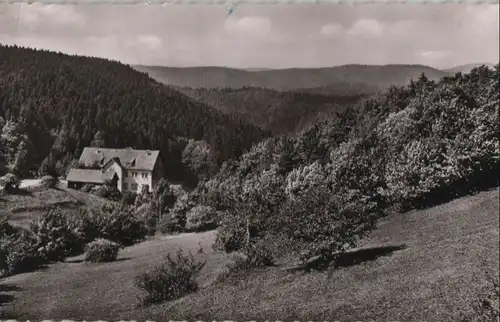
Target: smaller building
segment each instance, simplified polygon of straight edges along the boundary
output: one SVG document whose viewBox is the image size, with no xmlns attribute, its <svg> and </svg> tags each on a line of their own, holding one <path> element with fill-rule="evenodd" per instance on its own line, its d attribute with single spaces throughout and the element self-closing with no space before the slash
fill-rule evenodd
<svg viewBox="0 0 500 322">
<path fill-rule="evenodd" d="M 68 188 L 76 189 L 80 189 L 84 184 L 102 185 L 108 182 L 115 185 L 118 181 L 118 176 L 116 173 L 104 172 L 103 174 L 102 170 L 90 169 L 84 169 L 72 168 L 69 172 L 67 178 Z"/>
<path fill-rule="evenodd" d="M 78 189 L 86 184 L 101 185 L 107 183 L 114 185 L 120 191 L 140 192 L 144 188 L 151 192 L 161 176 L 162 165 L 159 156 L 159 151 L 146 150 L 124 149 L 90 148 L 84 148 L 79 161 L 85 168 L 71 168 L 67 176 L 68 188 Z"/>
</svg>

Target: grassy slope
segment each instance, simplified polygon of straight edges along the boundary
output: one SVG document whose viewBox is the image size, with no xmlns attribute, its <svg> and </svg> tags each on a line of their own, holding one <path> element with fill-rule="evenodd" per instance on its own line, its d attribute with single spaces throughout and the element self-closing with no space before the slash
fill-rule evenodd
<svg viewBox="0 0 500 322">
<path fill-rule="evenodd" d="M 64 208 L 95 207 L 109 201 L 96 196 L 84 193 L 74 190 L 61 187 L 58 189 L 37 189 L 31 192 L 25 192 L 21 194 L 13 195 L 7 195 L 0 198 L 0 217 L 9 215 L 9 222 L 14 225 L 20 226 L 24 228 L 29 228 L 29 223 L 34 220 L 40 215 L 51 208 L 58 207 Z"/>
<path fill-rule="evenodd" d="M 187 234 L 148 241 L 125 249 L 120 255 L 121 261 L 97 265 L 71 262 L 52 265 L 47 270 L 10 277 L 2 283 L 13 286 L 7 295 L 14 297 L 8 308 L 23 314 L 20 319 L 65 318 L 95 320 L 143 319 L 156 320 L 205 318 L 218 319 L 285 319 L 295 318 L 356 320 L 453 321 L 454 310 L 465 306 L 473 298 L 475 289 L 480 286 L 481 262 L 485 258 L 490 268 L 498 267 L 499 223 L 498 189 L 459 199 L 427 210 L 388 217 L 371 236 L 362 242 L 361 248 L 406 246 L 376 259 L 368 258 L 356 265 L 342 267 L 329 273 L 292 274 L 279 267 L 249 274 L 246 279 L 238 282 L 206 286 L 196 293 L 174 302 L 139 310 L 133 307 L 138 290 L 133 287 L 133 276 L 161 260 L 163 255 L 180 247 L 195 251 L 199 242 L 203 246 L 206 254 L 200 255 L 209 261 L 201 277 L 201 283 L 207 285 L 227 259 L 225 255 L 212 252 L 210 246 L 214 237 L 214 233 Z M 360 260 L 368 256 L 359 250 L 350 255 Z"/>
</svg>

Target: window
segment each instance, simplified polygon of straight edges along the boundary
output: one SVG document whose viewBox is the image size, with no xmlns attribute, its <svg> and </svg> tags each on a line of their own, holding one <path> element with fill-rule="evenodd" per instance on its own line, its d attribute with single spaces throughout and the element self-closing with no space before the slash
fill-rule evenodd
<svg viewBox="0 0 500 322">
<path fill-rule="evenodd" d="M 134 183 L 132 184 L 131 185 L 131 190 L 136 191 L 137 191 L 138 185 Z"/>
<path fill-rule="evenodd" d="M 147 178 L 148 177 L 148 173 L 147 172 L 143 172 L 142 174 L 142 178 Z"/>
<path fill-rule="evenodd" d="M 123 190 L 128 190 L 128 184 L 127 183 L 123 183 Z"/>
<path fill-rule="evenodd" d="M 150 191 L 149 186 L 150 185 L 147 184 L 143 185 L 143 189 L 147 190 L 145 191 Z"/>
</svg>

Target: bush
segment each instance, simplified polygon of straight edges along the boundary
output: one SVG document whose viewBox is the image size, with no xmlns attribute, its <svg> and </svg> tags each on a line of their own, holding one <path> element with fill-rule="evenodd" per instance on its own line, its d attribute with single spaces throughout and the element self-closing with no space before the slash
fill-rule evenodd
<svg viewBox="0 0 500 322">
<path fill-rule="evenodd" d="M 19 273 L 26 272 L 35 269 L 46 261 L 43 258 L 37 254 L 36 249 L 35 241 L 26 234 L 16 234 L 7 236 L 0 237 L 0 277 L 4 277 Z"/>
<path fill-rule="evenodd" d="M 167 256 L 164 263 L 156 267 L 152 271 L 138 275 L 135 280 L 135 286 L 148 293 L 142 300 L 142 304 L 147 305 L 177 299 L 187 294 L 198 290 L 198 284 L 195 279 L 205 264 L 206 263 L 196 261 L 191 253 L 187 256 L 183 254 L 182 250 L 179 250 L 173 259 L 169 253 Z"/>
<path fill-rule="evenodd" d="M 128 191 L 124 191 L 126 192 L 122 193 L 122 197 L 121 202 L 127 205 L 131 206 L 135 204 L 137 195 L 135 193 Z"/>
<path fill-rule="evenodd" d="M 274 257 L 271 251 L 268 247 L 264 242 L 260 240 L 253 244 L 248 245 L 244 251 L 244 253 L 247 257 L 246 264 L 245 268 L 249 269 L 254 268 L 269 266 L 273 266 L 275 264 Z"/>
<path fill-rule="evenodd" d="M 214 229 L 216 228 L 218 223 L 217 212 L 213 208 L 208 206 L 198 205 L 189 210 L 186 215 L 186 223 L 185 227 L 187 231 L 202 231 Z"/>
<path fill-rule="evenodd" d="M 197 202 L 197 195 L 194 193 L 190 193 L 182 196 L 178 198 L 172 208 L 165 214 L 160 219 L 158 225 L 160 232 L 166 234 L 176 232 L 181 232 L 185 230 L 186 226 L 186 218 L 187 212 L 191 209 L 196 206 Z"/>
<path fill-rule="evenodd" d="M 57 183 L 57 179 L 55 177 L 48 175 L 44 176 L 40 179 L 40 185 L 44 188 L 53 188 L 55 187 Z"/>
<path fill-rule="evenodd" d="M 230 257 L 232 261 L 226 265 L 226 267 L 220 272 L 216 278 L 216 282 L 223 282 L 229 279 L 237 278 L 251 270 L 258 268 L 275 265 L 275 260 L 273 254 L 263 241 L 259 241 L 258 243 L 248 246 L 242 251 L 232 253 Z"/>
<path fill-rule="evenodd" d="M 145 204 L 149 204 L 152 202 L 153 194 L 149 191 L 147 187 L 143 185 L 140 192 L 136 196 L 134 204 L 136 208 L 138 208 Z"/>
<path fill-rule="evenodd" d="M 121 247 L 119 244 L 106 239 L 98 239 L 93 241 L 85 246 L 85 261 L 88 262 L 98 263 L 99 262 L 108 262 L 115 261 L 117 258 L 119 250 Z"/>
<path fill-rule="evenodd" d="M 296 243 L 297 249 L 301 254 L 302 259 L 306 260 L 312 257 L 318 256 L 327 261 L 338 253 L 356 245 L 358 240 L 366 235 L 374 229 L 376 222 L 382 215 L 378 208 L 377 203 L 371 201 L 358 190 L 348 190 L 332 191 L 325 187 L 319 187 L 309 191 L 298 199 L 287 202 L 282 206 L 275 219 L 269 223 L 269 230 L 274 234 L 279 234 Z"/>
<path fill-rule="evenodd" d="M 90 213 L 90 220 L 92 223 L 97 238 L 104 238 L 118 243 L 125 246 L 128 246 L 140 241 L 144 240 L 148 232 L 144 221 L 135 214 L 133 207 L 124 205 L 116 206 L 116 207 L 110 204 L 106 204 L 99 209 Z"/>
<path fill-rule="evenodd" d="M 114 201 L 120 201 L 122 198 L 121 192 L 117 189 L 117 187 L 110 184 L 105 184 L 103 185 L 97 186 L 91 189 L 91 193 L 102 198 L 105 198 Z"/>
<path fill-rule="evenodd" d="M 20 182 L 19 178 L 15 175 L 11 173 L 9 173 L 0 178 L 0 186 L 5 193 L 15 193 L 17 192 L 19 188 Z"/>
<path fill-rule="evenodd" d="M 55 208 L 46 212 L 39 217 L 37 221 L 31 224 L 31 230 L 34 236 L 37 251 L 40 256 L 50 261 L 58 261 L 63 259 L 68 256 L 75 255 L 81 252 L 88 237 L 86 236 L 90 225 L 83 212 L 64 211 L 59 208 Z"/>
<path fill-rule="evenodd" d="M 90 193 L 96 186 L 93 184 L 87 184 L 83 185 L 80 189 L 80 191 L 87 193 Z"/>
<path fill-rule="evenodd" d="M 148 232 L 145 224 L 141 219 L 137 217 L 132 208 L 124 206 L 118 208 L 108 204 L 94 211 L 81 210 L 77 211 L 64 211 L 58 208 L 50 210 L 38 218 L 37 222 L 33 223 L 31 227 L 36 241 L 37 250 L 41 256 L 49 260 L 54 261 L 62 260 L 66 257 L 80 254 L 85 251 L 85 245 L 97 239 L 107 239 L 122 245 L 128 246 L 144 239 Z"/>
<path fill-rule="evenodd" d="M 8 222 L 8 218 L 4 217 L 0 219 L 0 238 L 1 238 L 14 235 L 18 233 L 19 231 L 19 229 Z"/>
<path fill-rule="evenodd" d="M 179 222 L 180 221 L 176 214 L 171 211 L 167 213 L 162 215 L 158 222 L 158 229 L 160 233 L 165 234 L 169 234 L 181 232 L 185 229 L 184 228 Z"/>
<path fill-rule="evenodd" d="M 226 283 L 232 280 L 241 280 L 242 274 L 246 274 L 248 271 L 247 265 L 248 261 L 248 256 L 243 253 L 239 252 L 234 252 L 230 254 L 229 258 L 231 261 L 220 268 L 215 272 L 215 277 L 214 284 L 221 283 Z"/>
<path fill-rule="evenodd" d="M 213 250 L 221 250 L 229 253 L 235 251 L 242 249 L 244 247 L 247 235 L 247 231 L 246 227 L 245 222 L 235 215 L 226 214 L 223 219 L 221 226 L 218 230 L 216 235 L 216 239 L 213 245 Z"/>
<path fill-rule="evenodd" d="M 147 231 L 147 235 L 151 236 L 155 234 L 157 229 L 158 221 L 158 214 L 154 206 L 150 204 L 144 204 L 137 209 L 136 210 L 136 216 L 141 220 L 144 222 Z"/>
</svg>

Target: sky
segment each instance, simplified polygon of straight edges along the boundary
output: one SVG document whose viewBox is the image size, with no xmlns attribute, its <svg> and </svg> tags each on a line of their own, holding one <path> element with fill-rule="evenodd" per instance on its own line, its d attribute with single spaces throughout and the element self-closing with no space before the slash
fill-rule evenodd
<svg viewBox="0 0 500 322">
<path fill-rule="evenodd" d="M 290 68 L 323 67 L 347 64 L 420 64 L 441 68 L 472 63 L 497 63 L 499 59 L 499 4 L 367 4 L 359 5 L 317 4 L 239 5 L 229 17 L 226 5 L 48 5 L 39 4 L 0 4 L 0 43 L 52 50 L 67 53 L 108 58 L 130 64 L 183 67 L 190 66 L 222 66 L 238 68 Z"/>
</svg>

